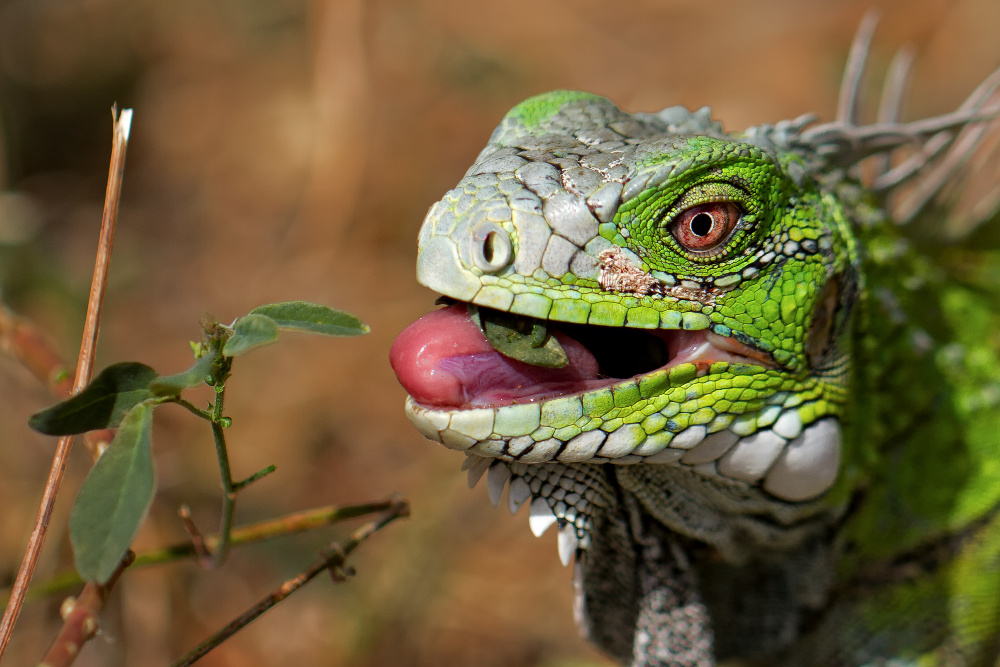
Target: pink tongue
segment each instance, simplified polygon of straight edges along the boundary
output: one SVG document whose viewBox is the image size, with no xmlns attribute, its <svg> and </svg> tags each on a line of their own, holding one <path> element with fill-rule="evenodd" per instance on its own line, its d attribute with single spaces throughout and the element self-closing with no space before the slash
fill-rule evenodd
<svg viewBox="0 0 1000 667">
<path fill-rule="evenodd" d="M 493 348 L 477 325 L 470 318 L 463 303 L 431 312 L 407 327 L 396 339 L 390 348 L 390 362 L 401 385 L 421 405 L 450 408 L 497 406 L 540 400 L 567 393 L 573 393 L 608 384 L 610 380 L 598 380 L 598 362 L 585 347 L 573 339 L 558 331 L 554 333 L 569 359 L 569 365 L 560 369 L 549 369 L 519 362 L 502 355 Z"/>
</svg>

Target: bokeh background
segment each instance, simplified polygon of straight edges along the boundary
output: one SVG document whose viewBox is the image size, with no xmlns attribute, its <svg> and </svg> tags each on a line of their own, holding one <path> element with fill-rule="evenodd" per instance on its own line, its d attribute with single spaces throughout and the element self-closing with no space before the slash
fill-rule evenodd
<svg viewBox="0 0 1000 667">
<path fill-rule="evenodd" d="M 908 118 L 949 111 L 1000 61 L 1000 4 L 993 0 L 900 0 L 888 2 L 633 0 L 509 0 L 501 3 L 464 0 L 0 0 L 0 293 L 5 304 L 36 321 L 68 358 L 77 353 L 110 154 L 111 103 L 136 109 L 97 367 L 139 359 L 168 374 L 185 368 L 206 311 L 227 322 L 260 303 L 305 298 L 355 312 L 373 327 L 369 337 L 335 340 L 284 333 L 281 343 L 238 360 L 227 396 L 234 475 L 242 477 L 274 462 L 279 470 L 241 495 L 236 521 L 248 522 L 323 504 L 369 501 L 398 491 L 413 502 L 413 516 L 374 537 L 353 556 L 357 575 L 342 585 L 319 579 L 203 660 L 209 666 L 608 665 L 576 632 L 571 615 L 570 573 L 557 560 L 554 531 L 536 540 L 525 517 L 491 509 L 484 489 L 467 490 L 461 455 L 422 440 L 402 414 L 403 395 L 386 361 L 390 341 L 405 325 L 431 308 L 435 296 L 413 281 L 416 232 L 428 206 L 458 181 L 507 109 L 529 95 L 559 87 L 605 94 L 627 110 L 710 105 L 729 130 L 814 112 L 831 119 L 842 67 L 854 29 L 871 4 L 883 10 L 872 56 L 872 92 L 894 51 L 905 43 L 918 48 Z M 206 572 L 190 561 L 126 574 L 106 608 L 103 635 L 86 648 L 78 665 L 162 665 L 175 658 L 311 561 L 322 546 L 351 530 L 349 525 L 237 550 L 223 570 Z M 11 582 L 34 517 L 54 442 L 28 431 L 25 420 L 51 399 L 34 378 L 9 357 L 0 356 L 0 586 Z M 203 530 L 215 530 L 220 504 L 218 473 L 208 428 L 180 409 L 158 410 L 154 438 L 160 491 L 136 547 L 147 548 L 186 538 L 176 509 L 188 503 Z M 7 657 L 11 665 L 34 663 L 58 628 L 59 597 L 27 605 Z M 65 516 L 91 461 L 84 447 L 76 448 L 36 580 L 70 566 Z"/>
</svg>

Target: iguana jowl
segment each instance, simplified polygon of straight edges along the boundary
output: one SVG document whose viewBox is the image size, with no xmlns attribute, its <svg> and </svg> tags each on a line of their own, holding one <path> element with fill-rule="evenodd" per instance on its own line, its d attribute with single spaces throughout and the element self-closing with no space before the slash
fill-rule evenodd
<svg viewBox="0 0 1000 667">
<path fill-rule="evenodd" d="M 390 356 L 407 394 L 406 412 L 424 436 L 466 453 L 471 484 L 486 474 L 490 498 L 496 506 L 506 485 L 511 512 L 528 503 L 535 534 L 557 524 L 562 562 L 575 560 L 576 614 L 584 633 L 611 656 L 631 665 L 708 665 L 735 656 L 770 665 L 993 665 L 1000 654 L 1000 313 L 997 297 L 1000 221 L 987 215 L 967 236 L 956 236 L 944 204 L 996 112 L 1000 73 L 993 74 L 955 114 L 907 124 L 894 120 L 902 78 L 894 75 L 878 125 L 856 125 L 856 95 L 871 26 L 854 45 L 837 122 L 816 125 L 811 116 L 727 134 L 706 109 L 629 114 L 595 95 L 562 91 L 531 98 L 509 112 L 461 183 L 431 208 L 419 234 L 418 281 L 446 296 L 446 307 L 427 315 L 398 337 Z"/>
</svg>

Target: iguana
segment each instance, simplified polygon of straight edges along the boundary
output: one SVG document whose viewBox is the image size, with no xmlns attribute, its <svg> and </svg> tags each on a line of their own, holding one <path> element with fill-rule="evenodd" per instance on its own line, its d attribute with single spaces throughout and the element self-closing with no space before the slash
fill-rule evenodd
<svg viewBox="0 0 1000 667">
<path fill-rule="evenodd" d="M 559 554 L 565 564 L 574 560 L 575 615 L 583 633 L 614 659 L 630 665 L 709 665 L 732 657 L 763 665 L 995 665 L 1000 653 L 1000 219 L 995 214 L 956 218 L 955 195 L 998 109 L 998 70 L 955 113 L 916 122 L 897 121 L 905 58 L 891 69 L 878 123 L 858 124 L 858 91 L 871 32 L 869 21 L 852 48 L 836 121 L 820 124 L 811 115 L 727 134 L 706 108 L 627 114 L 602 96 L 560 90 L 528 99 L 509 111 L 464 179 L 430 209 L 419 234 L 417 278 L 442 295 L 445 306 L 408 327 L 393 344 L 390 361 L 407 393 L 406 413 L 423 435 L 466 454 L 471 486 L 484 474 L 494 506 L 505 488 L 511 512 L 528 504 L 533 533 L 557 525 Z M 996 197 L 980 199 L 977 212 L 995 211 Z"/>
</svg>

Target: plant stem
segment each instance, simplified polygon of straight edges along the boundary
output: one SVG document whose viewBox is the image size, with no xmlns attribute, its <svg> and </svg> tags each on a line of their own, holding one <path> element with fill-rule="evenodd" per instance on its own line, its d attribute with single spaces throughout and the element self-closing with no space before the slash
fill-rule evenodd
<svg viewBox="0 0 1000 667">
<path fill-rule="evenodd" d="M 404 500 L 399 499 L 394 501 L 389 509 L 380 517 L 362 526 L 352 534 L 349 540 L 343 546 L 333 542 L 321 555 L 319 559 L 297 576 L 286 581 L 252 607 L 201 643 L 191 651 L 171 664 L 170 667 L 187 667 L 197 661 L 223 642 L 277 604 L 299 589 L 323 571 L 328 570 L 335 574 L 337 569 L 343 566 L 348 555 L 367 538 L 396 519 L 409 515 L 409 504 Z M 334 581 L 343 580 L 334 575 Z"/>
<path fill-rule="evenodd" d="M 223 508 L 218 543 L 213 556 L 212 566 L 217 567 L 226 561 L 230 546 L 232 525 L 235 511 L 235 505 L 238 491 L 232 480 L 231 470 L 224 432 L 223 421 L 224 398 L 225 384 L 221 382 L 215 385 L 215 401 L 213 406 L 211 426 L 221 473 L 223 489 Z"/>
</svg>

